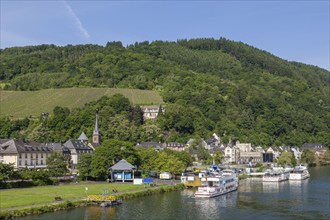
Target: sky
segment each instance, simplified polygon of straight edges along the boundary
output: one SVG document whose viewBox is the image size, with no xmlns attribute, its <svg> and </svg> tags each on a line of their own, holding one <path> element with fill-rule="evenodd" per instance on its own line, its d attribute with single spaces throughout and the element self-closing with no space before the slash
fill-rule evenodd
<svg viewBox="0 0 330 220">
<path fill-rule="evenodd" d="M 19 46 L 47 44 L 53 44 L 61 46 L 83 44 L 96 44 L 105 46 L 108 41 L 120 41 L 126 46 L 136 42 L 161 40 L 166 41 L 175 41 L 179 39 L 206 38 L 213 38 L 218 39 L 222 37 L 235 41 L 239 41 L 269 52 L 284 59 L 318 66 L 325 69 L 330 70 L 330 55 L 329 34 L 330 18 L 329 14 L 330 6 L 330 0 L 307 0 L 301 1 L 295 0 L 275 1 L 259 0 L 253 1 L 243 0 L 223 1 L 219 0 L 207 1 L 163 1 L 159 0 L 149 1 L 109 1 L 105 0 L 101 1 L 56 0 L 52 1 L 42 0 L 35 1 L 23 0 L 1 0 L 1 34 L 0 48 Z"/>
</svg>

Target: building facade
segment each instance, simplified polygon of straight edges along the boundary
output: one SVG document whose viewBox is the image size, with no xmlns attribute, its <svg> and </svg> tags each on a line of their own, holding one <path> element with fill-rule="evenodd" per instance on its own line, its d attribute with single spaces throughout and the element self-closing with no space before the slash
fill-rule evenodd
<svg viewBox="0 0 330 220">
<path fill-rule="evenodd" d="M 14 169 L 25 168 L 46 168 L 47 164 L 47 159 L 51 153 L 58 151 L 63 151 L 63 150 L 60 144 L 54 143 L 43 144 L 32 141 L 27 141 L 11 139 L 1 144 L 0 145 L 0 162 L 7 164 L 13 164 Z"/>
<path fill-rule="evenodd" d="M 156 119 L 160 113 L 164 113 L 165 109 L 160 105 L 161 106 L 141 106 L 141 110 L 143 111 L 143 117 L 145 120 L 152 119 Z"/>
</svg>

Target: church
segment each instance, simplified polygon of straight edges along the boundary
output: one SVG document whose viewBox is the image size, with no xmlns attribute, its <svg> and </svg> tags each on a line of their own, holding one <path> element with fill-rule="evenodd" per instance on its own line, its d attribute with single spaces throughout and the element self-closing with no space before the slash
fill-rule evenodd
<svg viewBox="0 0 330 220">
<path fill-rule="evenodd" d="M 79 161 L 80 156 L 87 153 L 91 154 L 101 143 L 101 135 L 99 130 L 98 121 L 98 111 L 96 111 L 96 114 L 95 125 L 92 138 L 92 142 L 90 144 L 88 141 L 89 139 L 83 131 L 77 140 L 72 140 L 70 139 L 63 144 L 65 148 L 69 149 L 71 156 L 70 167 L 73 171 L 77 169 L 77 165 Z"/>
</svg>

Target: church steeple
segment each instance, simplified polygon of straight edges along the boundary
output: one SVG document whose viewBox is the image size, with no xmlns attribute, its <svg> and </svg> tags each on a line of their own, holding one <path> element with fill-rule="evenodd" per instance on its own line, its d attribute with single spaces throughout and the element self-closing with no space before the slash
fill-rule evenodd
<svg viewBox="0 0 330 220">
<path fill-rule="evenodd" d="M 92 143 L 96 145 L 99 145 L 101 142 L 101 136 L 99 131 L 98 120 L 98 110 L 96 110 L 96 114 L 95 127 L 93 133 L 93 139 Z"/>
</svg>

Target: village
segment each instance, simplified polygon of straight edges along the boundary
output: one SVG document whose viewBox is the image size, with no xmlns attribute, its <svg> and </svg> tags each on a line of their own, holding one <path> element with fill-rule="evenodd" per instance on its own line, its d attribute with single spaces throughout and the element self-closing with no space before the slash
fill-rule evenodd
<svg viewBox="0 0 330 220">
<path fill-rule="evenodd" d="M 247 166 L 252 167 L 258 164 L 270 164 L 276 162 L 283 152 L 289 152 L 293 154 L 296 161 L 300 161 L 303 151 L 308 150 L 313 152 L 317 158 L 321 156 L 326 152 L 327 148 L 321 144 L 311 143 L 306 143 L 300 148 L 296 146 L 267 146 L 269 147 L 254 146 L 250 143 L 240 143 L 239 141 L 226 143 L 223 143 L 220 136 L 214 133 L 210 138 L 197 140 L 191 139 L 186 143 L 168 142 L 170 143 L 146 142 L 136 143 L 135 148 L 150 148 L 159 152 L 165 149 L 168 149 L 179 152 L 186 151 L 190 153 L 195 160 L 192 164 L 197 167 L 203 165 L 211 165 L 202 160 L 199 160 L 197 150 L 192 149 L 196 144 L 205 149 L 213 158 L 217 153 L 222 155 L 221 165 L 226 165 Z M 64 155 L 68 158 L 67 165 L 71 173 L 78 174 L 77 166 L 79 162 L 79 158 L 84 154 L 92 154 L 97 147 L 101 145 L 101 133 L 99 129 L 98 116 L 96 112 L 95 121 L 95 126 L 91 140 L 89 139 L 83 131 L 80 136 L 75 139 L 70 139 L 63 143 L 40 143 L 32 141 L 13 139 L 0 139 L 0 162 L 6 164 L 12 164 L 15 170 L 23 168 L 34 169 L 38 169 L 47 168 L 47 159 L 52 153 L 56 152 Z M 164 108 L 160 106 L 147 106 L 142 108 L 145 120 L 154 120 L 157 116 L 160 109 L 164 112 Z"/>
</svg>

